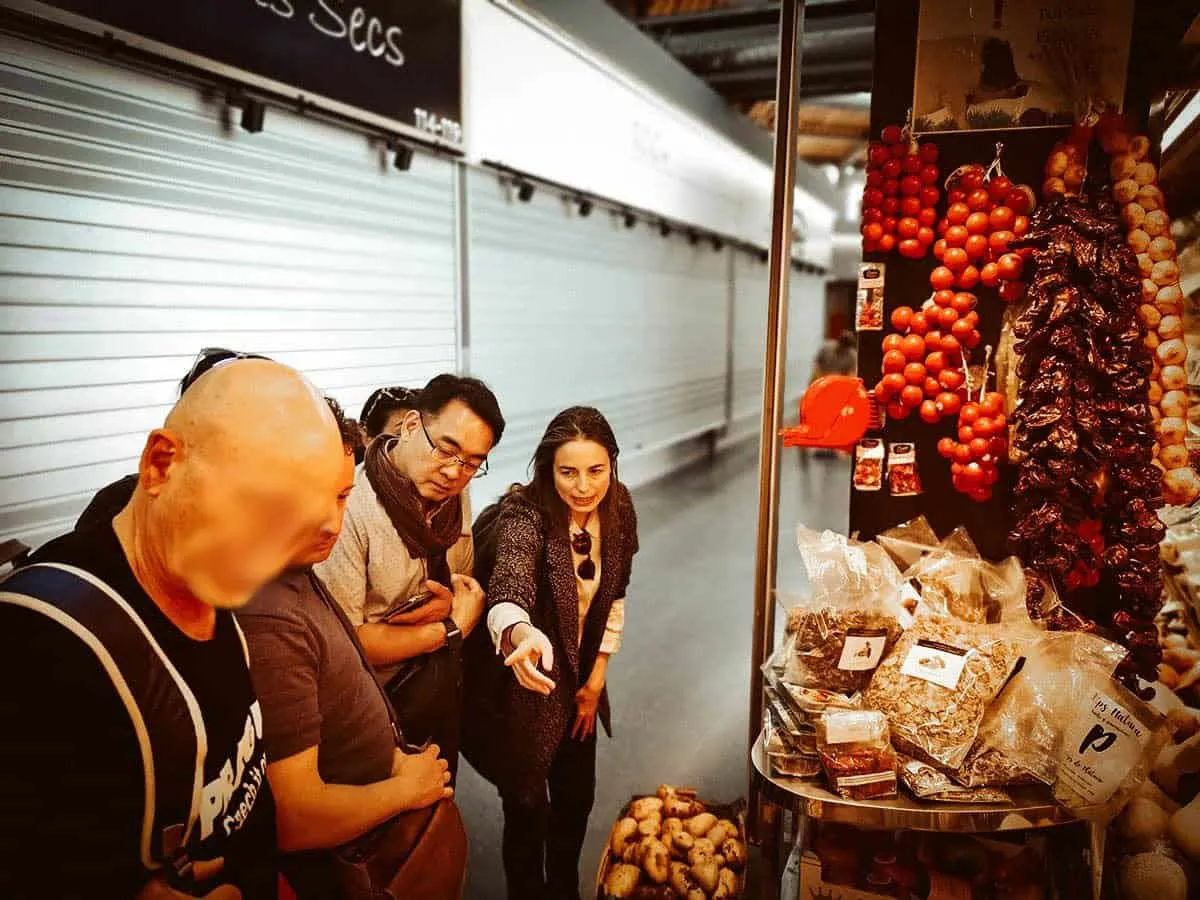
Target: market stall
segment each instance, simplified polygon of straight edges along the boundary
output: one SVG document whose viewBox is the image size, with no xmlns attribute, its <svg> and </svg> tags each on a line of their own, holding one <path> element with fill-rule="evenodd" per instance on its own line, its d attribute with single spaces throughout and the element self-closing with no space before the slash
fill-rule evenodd
<svg viewBox="0 0 1200 900">
<path fill-rule="evenodd" d="M 1200 539 L 1193 517 L 1200 486 L 1194 467 L 1186 301 L 1169 197 L 1159 183 L 1161 89 L 1171 82 L 1175 47 L 1196 13 L 1179 5 L 1108 1 L 1089 4 L 984 4 L 907 0 L 877 6 L 873 130 L 863 202 L 863 262 L 857 319 L 861 389 L 826 383 L 805 408 L 815 419 L 786 435 L 797 446 L 825 439 L 853 450 L 850 538 L 800 531 L 799 542 L 812 590 L 794 599 L 773 582 L 778 523 L 771 487 L 777 452 L 764 445 L 755 668 L 751 825 L 762 843 L 772 897 L 786 868 L 804 897 L 1187 897 L 1199 893 L 1200 739 L 1196 737 L 1198 662 L 1191 568 Z M 784 639 L 774 653 L 776 607 L 785 611 Z M 773 423 L 772 388 L 768 383 L 764 411 Z"/>
</svg>

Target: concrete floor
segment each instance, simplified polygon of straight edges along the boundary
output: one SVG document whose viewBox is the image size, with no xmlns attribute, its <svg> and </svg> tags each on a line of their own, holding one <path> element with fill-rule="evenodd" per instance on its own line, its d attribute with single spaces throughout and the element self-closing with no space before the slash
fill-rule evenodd
<svg viewBox="0 0 1200 900">
<path fill-rule="evenodd" d="M 662 782 L 694 786 L 707 798 L 723 802 L 747 795 L 747 738 L 757 498 L 757 450 L 748 447 L 728 452 L 713 465 L 694 468 L 636 492 L 641 547 L 628 597 L 627 629 L 623 649 L 610 665 L 610 691 L 614 708 L 614 741 L 600 738 L 596 802 L 581 865 L 582 897 L 591 900 L 600 853 L 616 815 L 633 794 L 652 791 Z M 806 581 L 791 535 L 796 524 L 846 531 L 850 464 L 846 459 L 810 459 L 807 466 L 798 465 L 797 451 L 787 450 L 781 480 L 779 589 L 801 591 Z M 467 900 L 505 900 L 500 851 L 501 815 L 495 790 L 464 766 L 457 794 L 472 842 Z"/>
</svg>

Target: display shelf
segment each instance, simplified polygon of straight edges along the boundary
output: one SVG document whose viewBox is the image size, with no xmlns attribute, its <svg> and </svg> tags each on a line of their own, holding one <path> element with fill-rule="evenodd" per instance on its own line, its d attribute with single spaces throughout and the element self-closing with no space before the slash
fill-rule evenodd
<svg viewBox="0 0 1200 900">
<path fill-rule="evenodd" d="M 887 800 L 860 801 L 842 798 L 813 781 L 772 775 L 761 737 L 752 750 L 753 765 L 761 788 L 772 802 L 812 818 L 872 830 L 893 830 L 902 829 L 945 832 L 984 833 L 1032 829 L 1068 824 L 1076 821 L 1053 802 L 1048 793 L 1041 789 L 1016 789 L 1008 792 L 1014 797 L 1014 804 L 965 804 L 922 802 L 903 795 Z"/>
<path fill-rule="evenodd" d="M 903 795 L 887 800 L 859 801 L 842 798 L 813 781 L 772 775 L 761 733 L 751 749 L 754 788 L 766 805 L 791 811 L 801 819 L 853 826 L 865 830 L 905 830 L 978 835 L 1055 828 L 1046 834 L 1055 834 L 1069 846 L 1082 846 L 1087 864 L 1082 883 L 1076 883 L 1070 896 L 1098 900 L 1102 895 L 1105 828 L 1072 817 L 1055 804 L 1045 789 L 1011 789 L 1012 804 L 960 804 L 921 802 Z M 771 824 L 761 835 L 762 844 L 771 848 L 770 857 L 781 860 L 788 857 L 783 847 L 783 823 L 780 815 L 765 815 L 764 821 Z M 778 882 L 772 897 L 781 897 Z"/>
</svg>

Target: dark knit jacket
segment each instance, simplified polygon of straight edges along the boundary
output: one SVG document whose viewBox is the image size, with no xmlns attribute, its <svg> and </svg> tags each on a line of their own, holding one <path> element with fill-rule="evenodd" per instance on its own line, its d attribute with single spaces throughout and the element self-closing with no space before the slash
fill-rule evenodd
<svg viewBox="0 0 1200 900">
<path fill-rule="evenodd" d="M 625 597 L 638 544 L 636 515 L 628 490 L 618 482 L 601 520 L 601 579 L 584 623 L 582 642 L 578 638 L 578 586 L 566 530 L 552 533 L 542 512 L 518 495 L 506 496 L 495 524 L 495 564 L 487 585 L 488 608 L 509 601 L 528 611 L 533 625 L 546 634 L 554 647 L 554 667 L 549 676 L 557 685 L 548 698 L 521 687 L 497 653 L 485 624 L 474 630 L 464 647 L 465 697 L 462 751 L 471 764 L 505 796 L 532 804 L 545 800 L 548 773 L 557 750 L 576 716 L 575 694 L 587 680 L 596 661 L 613 602 Z M 606 687 L 599 704 L 598 717 L 611 738 L 611 714 Z"/>
</svg>

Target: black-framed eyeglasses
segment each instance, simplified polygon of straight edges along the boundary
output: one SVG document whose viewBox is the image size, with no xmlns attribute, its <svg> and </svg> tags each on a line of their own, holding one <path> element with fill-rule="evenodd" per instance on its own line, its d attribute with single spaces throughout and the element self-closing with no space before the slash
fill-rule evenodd
<svg viewBox="0 0 1200 900">
<path fill-rule="evenodd" d="M 181 396 L 205 373 L 222 364 L 236 360 L 249 359 L 271 360 L 262 354 L 246 353 L 225 348 L 209 348 L 200 350 L 191 368 L 181 381 L 179 391 Z"/>
<path fill-rule="evenodd" d="M 577 569 L 578 577 L 585 581 L 593 580 L 596 576 L 596 563 L 591 557 L 593 542 L 591 533 L 585 529 L 571 535 L 571 545 L 574 552 L 579 555 L 586 557 L 579 565 Z"/>
<path fill-rule="evenodd" d="M 486 476 L 488 469 L 488 461 L 486 457 L 481 463 L 474 463 L 463 459 L 455 453 L 445 449 L 436 444 L 429 433 L 422 417 L 419 417 L 422 429 L 435 459 L 446 466 L 454 462 L 470 477 L 481 477 Z"/>
</svg>

